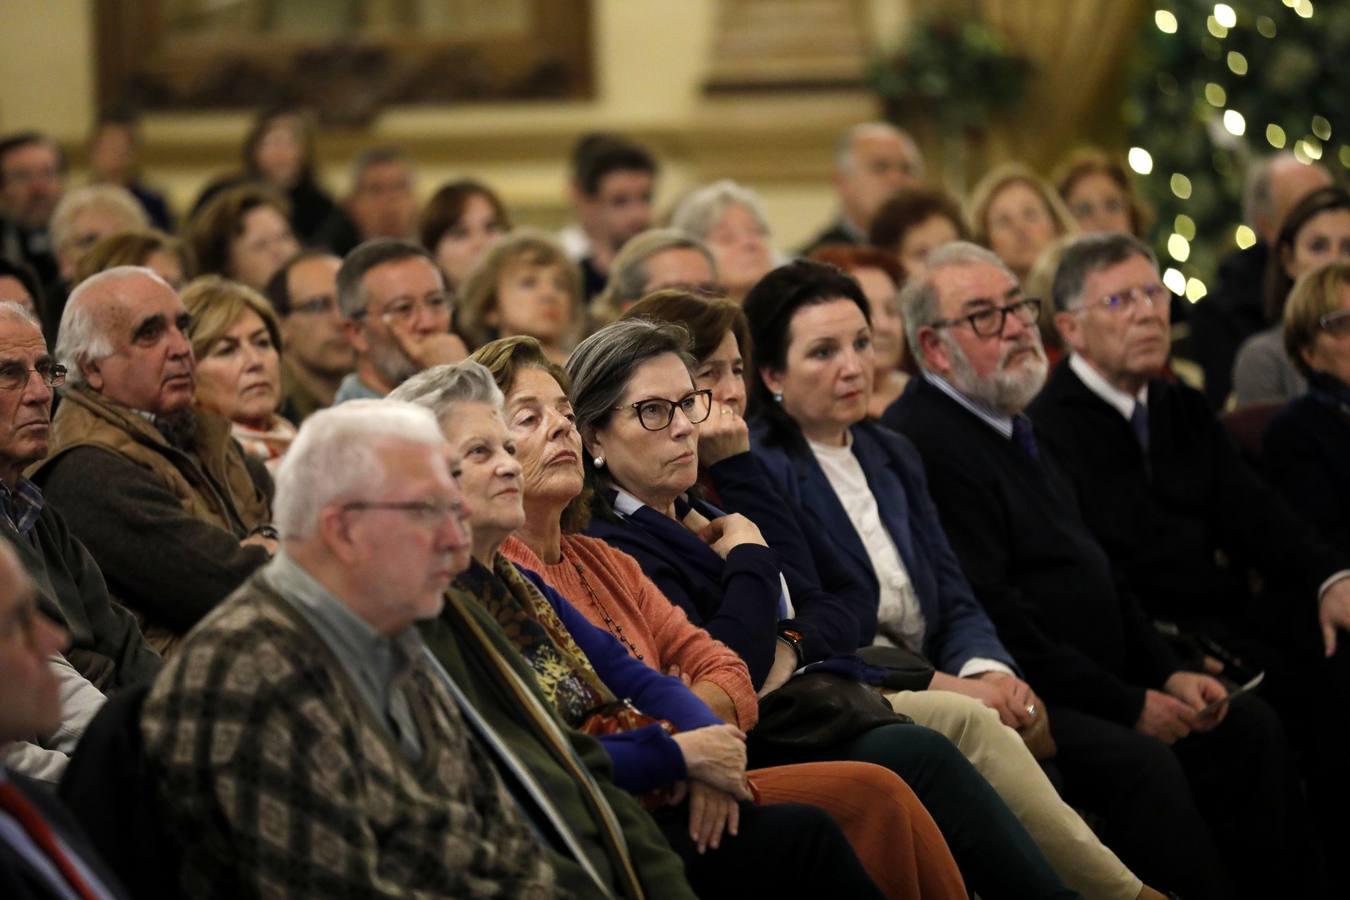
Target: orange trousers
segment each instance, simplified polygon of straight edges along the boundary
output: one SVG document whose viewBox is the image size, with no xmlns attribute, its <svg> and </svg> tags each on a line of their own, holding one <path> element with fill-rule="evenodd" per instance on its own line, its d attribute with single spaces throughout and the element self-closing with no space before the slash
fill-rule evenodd
<svg viewBox="0 0 1350 900">
<path fill-rule="evenodd" d="M 870 877 L 890 900 L 967 900 L 968 896 L 959 869 L 936 823 L 916 795 L 900 777 L 882 766 L 859 762 L 821 762 L 757 769 L 747 773 L 762 803 L 790 802 L 815 806 L 826 811 L 843 830 Z"/>
</svg>

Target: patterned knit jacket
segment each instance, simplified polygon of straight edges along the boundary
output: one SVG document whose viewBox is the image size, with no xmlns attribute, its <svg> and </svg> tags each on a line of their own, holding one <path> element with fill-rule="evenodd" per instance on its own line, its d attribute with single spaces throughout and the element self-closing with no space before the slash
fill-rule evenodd
<svg viewBox="0 0 1350 900">
<path fill-rule="evenodd" d="M 422 657 L 411 666 L 409 699 L 425 747 L 420 762 L 409 764 L 386 726 L 371 712 L 327 646 L 300 614 L 255 574 L 188 636 L 147 697 L 140 722 L 147 756 L 164 773 L 158 797 L 162 822 L 183 844 L 179 882 L 184 897 L 330 898 L 557 897 L 553 870 L 531 829 L 523 820 L 488 760 L 472 741 L 453 699 Z"/>
</svg>

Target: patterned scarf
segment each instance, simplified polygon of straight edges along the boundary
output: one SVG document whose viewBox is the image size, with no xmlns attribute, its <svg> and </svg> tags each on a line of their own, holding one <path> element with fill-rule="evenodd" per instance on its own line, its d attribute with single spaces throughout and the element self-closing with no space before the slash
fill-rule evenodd
<svg viewBox="0 0 1350 900">
<path fill-rule="evenodd" d="M 551 606 L 534 585 L 517 570 L 513 563 L 497 552 L 491 571 L 475 560 L 467 571 L 455 579 L 454 586 L 470 594 L 500 625 L 507 637 L 531 666 L 541 687 L 561 716 L 571 727 L 579 727 L 596 708 L 614 702 L 616 698 L 600 679 L 583 652 L 577 645 Z"/>
</svg>

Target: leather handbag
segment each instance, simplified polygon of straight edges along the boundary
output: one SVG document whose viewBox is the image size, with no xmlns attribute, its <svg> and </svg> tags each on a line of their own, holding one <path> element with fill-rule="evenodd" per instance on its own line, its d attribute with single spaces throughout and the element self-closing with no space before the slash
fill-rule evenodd
<svg viewBox="0 0 1350 900">
<path fill-rule="evenodd" d="M 874 728 L 890 724 L 912 722 L 909 718 L 893 711 L 884 696 L 869 685 L 829 672 L 814 672 L 796 676 L 786 684 L 762 698 L 759 705 L 760 714 L 758 723 L 750 733 L 751 754 L 823 748 L 846 742 Z"/>
</svg>

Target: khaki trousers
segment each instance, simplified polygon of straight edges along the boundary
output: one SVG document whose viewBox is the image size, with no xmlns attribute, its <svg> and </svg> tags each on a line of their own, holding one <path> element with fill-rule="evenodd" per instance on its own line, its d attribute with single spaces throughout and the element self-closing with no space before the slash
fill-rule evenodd
<svg viewBox="0 0 1350 900">
<path fill-rule="evenodd" d="M 952 741 L 998 793 L 1021 822 L 1065 884 L 1090 900 L 1135 900 L 1143 884 L 1112 851 L 1103 845 L 1080 816 L 1063 801 L 1016 731 L 1002 724 L 997 714 L 976 699 L 948 691 L 933 690 L 920 692 L 906 691 L 888 695 L 893 709 L 940 733 Z"/>
</svg>

